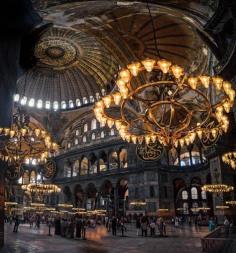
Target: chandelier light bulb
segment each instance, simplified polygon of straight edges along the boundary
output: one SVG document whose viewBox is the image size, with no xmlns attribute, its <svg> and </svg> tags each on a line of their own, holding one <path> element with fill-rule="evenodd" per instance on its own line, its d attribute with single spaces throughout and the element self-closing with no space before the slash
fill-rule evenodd
<svg viewBox="0 0 236 253">
<path fill-rule="evenodd" d="M 210 77 L 208 76 L 200 76 L 199 78 L 205 88 L 209 88 Z"/>
<path fill-rule="evenodd" d="M 228 94 L 228 93 L 231 89 L 231 83 L 230 83 L 226 81 L 224 81 L 223 84 L 224 91 Z"/>
<path fill-rule="evenodd" d="M 177 77 L 177 79 L 180 78 L 182 76 L 184 71 L 183 68 L 182 68 L 177 65 L 173 65 L 171 68 L 172 71 L 176 79 Z"/>
<path fill-rule="evenodd" d="M 127 83 L 130 81 L 130 74 L 129 70 L 125 69 L 126 70 L 121 70 L 119 74 L 120 79 L 124 82 Z"/>
<path fill-rule="evenodd" d="M 147 71 L 150 72 L 153 70 L 154 66 L 156 61 L 152 59 L 144 59 L 146 60 L 142 61 L 142 63 Z"/>
<path fill-rule="evenodd" d="M 166 74 L 168 72 L 171 65 L 171 62 L 168 61 L 163 59 L 164 60 L 159 60 L 158 63 L 159 66 L 162 71 L 162 72 Z"/>
<path fill-rule="evenodd" d="M 223 83 L 223 79 L 219 77 L 213 77 L 212 80 L 213 78 L 213 82 L 217 90 L 221 90 Z"/>
<path fill-rule="evenodd" d="M 119 105 L 121 101 L 121 94 L 117 92 L 118 93 L 114 93 L 113 96 L 114 101 L 116 105 Z"/>
<path fill-rule="evenodd" d="M 195 90 L 197 88 L 198 78 L 194 77 L 190 77 L 189 79 L 188 77 L 188 82 L 191 87 L 191 88 Z"/>
<path fill-rule="evenodd" d="M 127 66 L 129 70 L 133 76 L 137 76 L 139 72 L 139 67 L 140 69 L 141 65 L 139 62 L 135 62 L 135 63 L 130 64 Z"/>
</svg>

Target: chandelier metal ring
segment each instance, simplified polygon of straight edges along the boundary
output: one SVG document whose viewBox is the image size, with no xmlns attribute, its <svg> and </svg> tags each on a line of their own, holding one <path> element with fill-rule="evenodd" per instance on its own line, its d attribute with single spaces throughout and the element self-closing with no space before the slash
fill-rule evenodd
<svg viewBox="0 0 236 253">
<path fill-rule="evenodd" d="M 215 193 L 230 192 L 234 190 L 234 187 L 230 185 L 222 184 L 207 184 L 203 186 L 202 185 L 202 190 L 206 191 L 207 192 Z"/>
<path fill-rule="evenodd" d="M 26 187 L 26 191 L 31 192 L 29 193 L 46 194 L 54 193 L 58 193 L 62 190 L 56 185 L 52 184 L 45 184 L 41 183 L 39 184 L 28 184 Z"/>
</svg>

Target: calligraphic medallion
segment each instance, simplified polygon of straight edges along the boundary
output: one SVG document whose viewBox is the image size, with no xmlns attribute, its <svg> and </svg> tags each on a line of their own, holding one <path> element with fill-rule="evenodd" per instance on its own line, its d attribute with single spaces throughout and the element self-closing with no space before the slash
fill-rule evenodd
<svg viewBox="0 0 236 253">
<path fill-rule="evenodd" d="M 163 147 L 160 143 L 154 142 L 156 143 L 150 142 L 149 144 L 145 144 L 144 142 L 141 144 L 137 144 L 136 148 L 136 152 L 138 156 L 141 160 L 148 161 L 154 161 L 160 159 L 161 156 L 163 151 Z"/>
</svg>

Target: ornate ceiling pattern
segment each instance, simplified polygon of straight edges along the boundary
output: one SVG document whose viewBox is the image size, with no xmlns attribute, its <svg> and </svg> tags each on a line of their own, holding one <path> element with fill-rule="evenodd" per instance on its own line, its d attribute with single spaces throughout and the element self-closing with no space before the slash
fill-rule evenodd
<svg viewBox="0 0 236 253">
<path fill-rule="evenodd" d="M 137 3 L 127 2 L 123 4 L 112 1 L 84 1 L 58 5 L 45 9 L 43 16 L 45 22 L 52 22 L 54 26 L 45 31 L 38 40 L 34 49 L 34 54 L 36 61 L 35 66 L 19 79 L 18 84 L 19 101 L 24 100 L 20 103 L 47 109 L 65 109 L 92 103 L 102 94 L 112 89 L 114 76 L 118 70 L 118 66 L 122 67 L 133 61 L 148 57 L 157 57 L 153 32 L 150 17 L 145 3 Z M 163 6 L 153 5 L 152 12 L 158 47 L 161 57 L 180 65 L 190 72 L 203 73 L 209 65 L 210 52 L 199 36 L 196 30 L 199 25 L 180 11 Z"/>
</svg>

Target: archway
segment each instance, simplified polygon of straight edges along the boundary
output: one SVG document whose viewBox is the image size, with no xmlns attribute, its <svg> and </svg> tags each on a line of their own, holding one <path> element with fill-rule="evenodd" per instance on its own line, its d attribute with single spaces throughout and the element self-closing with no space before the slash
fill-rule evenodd
<svg viewBox="0 0 236 253">
<path fill-rule="evenodd" d="M 65 186 L 63 190 L 64 198 L 64 202 L 66 203 L 70 203 L 72 200 L 72 194 L 71 190 L 69 186 Z"/>
<path fill-rule="evenodd" d="M 92 210 L 96 208 L 97 192 L 97 190 L 94 184 L 93 183 L 89 183 L 86 188 L 86 209 L 88 210 Z"/>
<path fill-rule="evenodd" d="M 125 216 L 127 207 L 128 207 L 128 180 L 123 178 L 117 182 L 117 199 L 115 204 L 119 214 L 122 216 Z"/>
<path fill-rule="evenodd" d="M 81 185 L 77 184 L 74 189 L 74 190 L 75 206 L 78 207 L 82 208 L 83 206 L 84 208 L 84 192 Z"/>
</svg>

